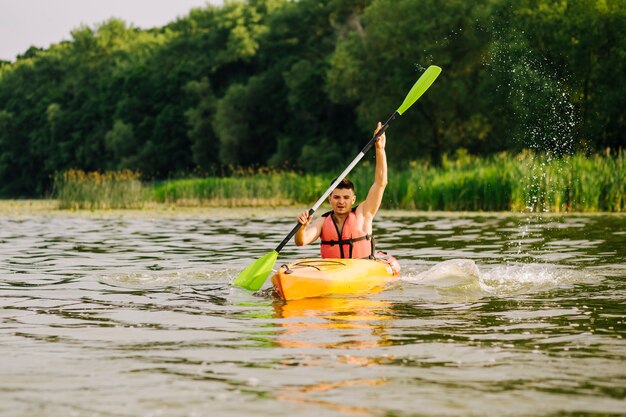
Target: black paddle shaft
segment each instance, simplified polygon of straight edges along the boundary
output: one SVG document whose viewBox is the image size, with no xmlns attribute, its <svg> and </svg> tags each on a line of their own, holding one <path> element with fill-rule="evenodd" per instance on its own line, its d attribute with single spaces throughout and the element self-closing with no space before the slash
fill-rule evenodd
<svg viewBox="0 0 626 417">
<path fill-rule="evenodd" d="M 391 116 L 381 127 L 371 139 L 360 152 L 355 159 L 360 159 L 369 151 L 376 141 L 386 130 L 391 123 L 395 120 L 399 114 L 396 110 Z M 275 250 L 277 253 L 281 251 L 284 246 L 291 240 L 302 226 L 302 224 L 298 222 L 287 236 L 283 240 L 277 247 Z M 313 215 L 315 211 L 312 207 L 308 212 L 309 217 Z M 347 176 L 347 172 L 345 172 L 342 178 L 337 180 L 340 181 Z"/>
</svg>

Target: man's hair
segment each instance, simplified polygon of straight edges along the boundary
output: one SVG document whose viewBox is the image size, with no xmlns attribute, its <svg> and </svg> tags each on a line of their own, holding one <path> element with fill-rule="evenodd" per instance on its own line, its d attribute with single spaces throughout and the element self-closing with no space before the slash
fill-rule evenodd
<svg viewBox="0 0 626 417">
<path fill-rule="evenodd" d="M 355 190 L 354 184 L 347 178 L 345 178 L 341 180 L 336 187 L 336 189 L 351 189 L 352 191 L 356 191 Z M 333 184 L 336 179 L 335 179 L 331 182 L 331 186 Z"/>
</svg>

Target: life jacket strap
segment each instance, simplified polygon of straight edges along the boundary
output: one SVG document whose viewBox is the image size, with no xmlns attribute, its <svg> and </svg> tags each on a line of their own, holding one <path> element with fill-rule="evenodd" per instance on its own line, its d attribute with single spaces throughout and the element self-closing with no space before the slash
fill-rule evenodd
<svg viewBox="0 0 626 417">
<path fill-rule="evenodd" d="M 352 258 L 353 250 L 353 243 L 364 240 L 370 240 L 372 248 L 372 254 L 366 258 L 372 258 L 373 260 L 375 246 L 375 242 L 374 238 L 372 234 L 366 234 L 366 235 L 354 238 L 346 239 L 335 240 L 321 241 L 321 245 L 328 245 L 332 246 L 337 245 L 341 245 L 340 250 L 341 258 L 345 258 L 343 249 L 343 245 L 349 245 L 349 258 Z"/>
<path fill-rule="evenodd" d="M 355 238 L 336 240 L 328 240 L 326 241 L 322 240 L 321 243 L 322 245 L 327 244 L 325 245 L 330 245 L 332 246 L 338 244 L 349 244 L 352 242 L 356 242 L 364 240 L 368 240 L 372 239 L 372 234 L 368 234 L 363 236 Z"/>
</svg>

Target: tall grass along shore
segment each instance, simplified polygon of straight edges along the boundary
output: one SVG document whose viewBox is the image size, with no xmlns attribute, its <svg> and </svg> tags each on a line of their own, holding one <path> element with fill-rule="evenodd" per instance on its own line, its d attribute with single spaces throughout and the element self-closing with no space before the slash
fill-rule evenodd
<svg viewBox="0 0 626 417">
<path fill-rule="evenodd" d="M 452 157 L 444 157 L 441 166 L 432 166 L 427 163 L 414 162 L 404 167 L 391 167 L 383 207 L 389 209 L 465 211 L 594 212 L 622 212 L 626 210 L 626 151 L 611 154 L 586 156 L 580 154 L 562 157 L 526 152 L 515 155 L 504 153 L 488 157 L 476 157 L 460 152 Z M 88 173 L 73 170 L 54 176 L 54 190 L 60 208 L 89 209 L 124 208 L 141 208 L 144 202 L 164 203 L 182 206 L 195 205 L 235 207 L 233 206 L 275 206 L 296 204 L 303 205 L 311 204 L 319 198 L 336 174 L 304 174 L 266 170 L 240 173 L 229 177 L 214 177 L 171 180 L 153 184 L 141 184 L 138 174 L 129 171 L 106 173 Z M 349 176 L 356 185 L 358 198 L 364 198 L 374 176 L 372 163 L 364 162 Z"/>
<path fill-rule="evenodd" d="M 139 173 L 127 170 L 101 173 L 97 172 L 87 172 L 73 169 L 62 173 L 57 173 L 54 177 L 53 192 L 59 203 L 59 209 L 88 209 L 92 210 L 101 209 L 132 209 L 141 208 L 146 200 L 151 198 L 151 194 L 141 182 Z"/>
</svg>

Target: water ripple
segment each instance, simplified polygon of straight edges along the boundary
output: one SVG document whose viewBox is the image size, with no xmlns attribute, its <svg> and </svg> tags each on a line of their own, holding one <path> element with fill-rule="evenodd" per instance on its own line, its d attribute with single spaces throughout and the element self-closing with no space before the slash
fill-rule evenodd
<svg viewBox="0 0 626 417">
<path fill-rule="evenodd" d="M 619 415 L 626 408 L 625 345 L 626 248 L 623 216 L 585 216 L 552 217 L 536 222 L 502 215 L 382 216 L 375 227 L 379 247 L 400 258 L 404 279 L 394 288 L 371 297 L 314 299 L 285 302 L 273 299 L 267 290 L 255 295 L 228 285 L 244 266 L 273 248 L 293 226 L 293 219 L 191 218 L 75 218 L 68 216 L 12 219 L 0 218 L 0 394 L 2 415 L 84 415 L 107 416 L 163 415 L 272 415 L 277 416 L 416 415 Z M 297 248 L 289 244 L 281 253 L 281 260 L 317 256 L 318 247 Z"/>
</svg>

